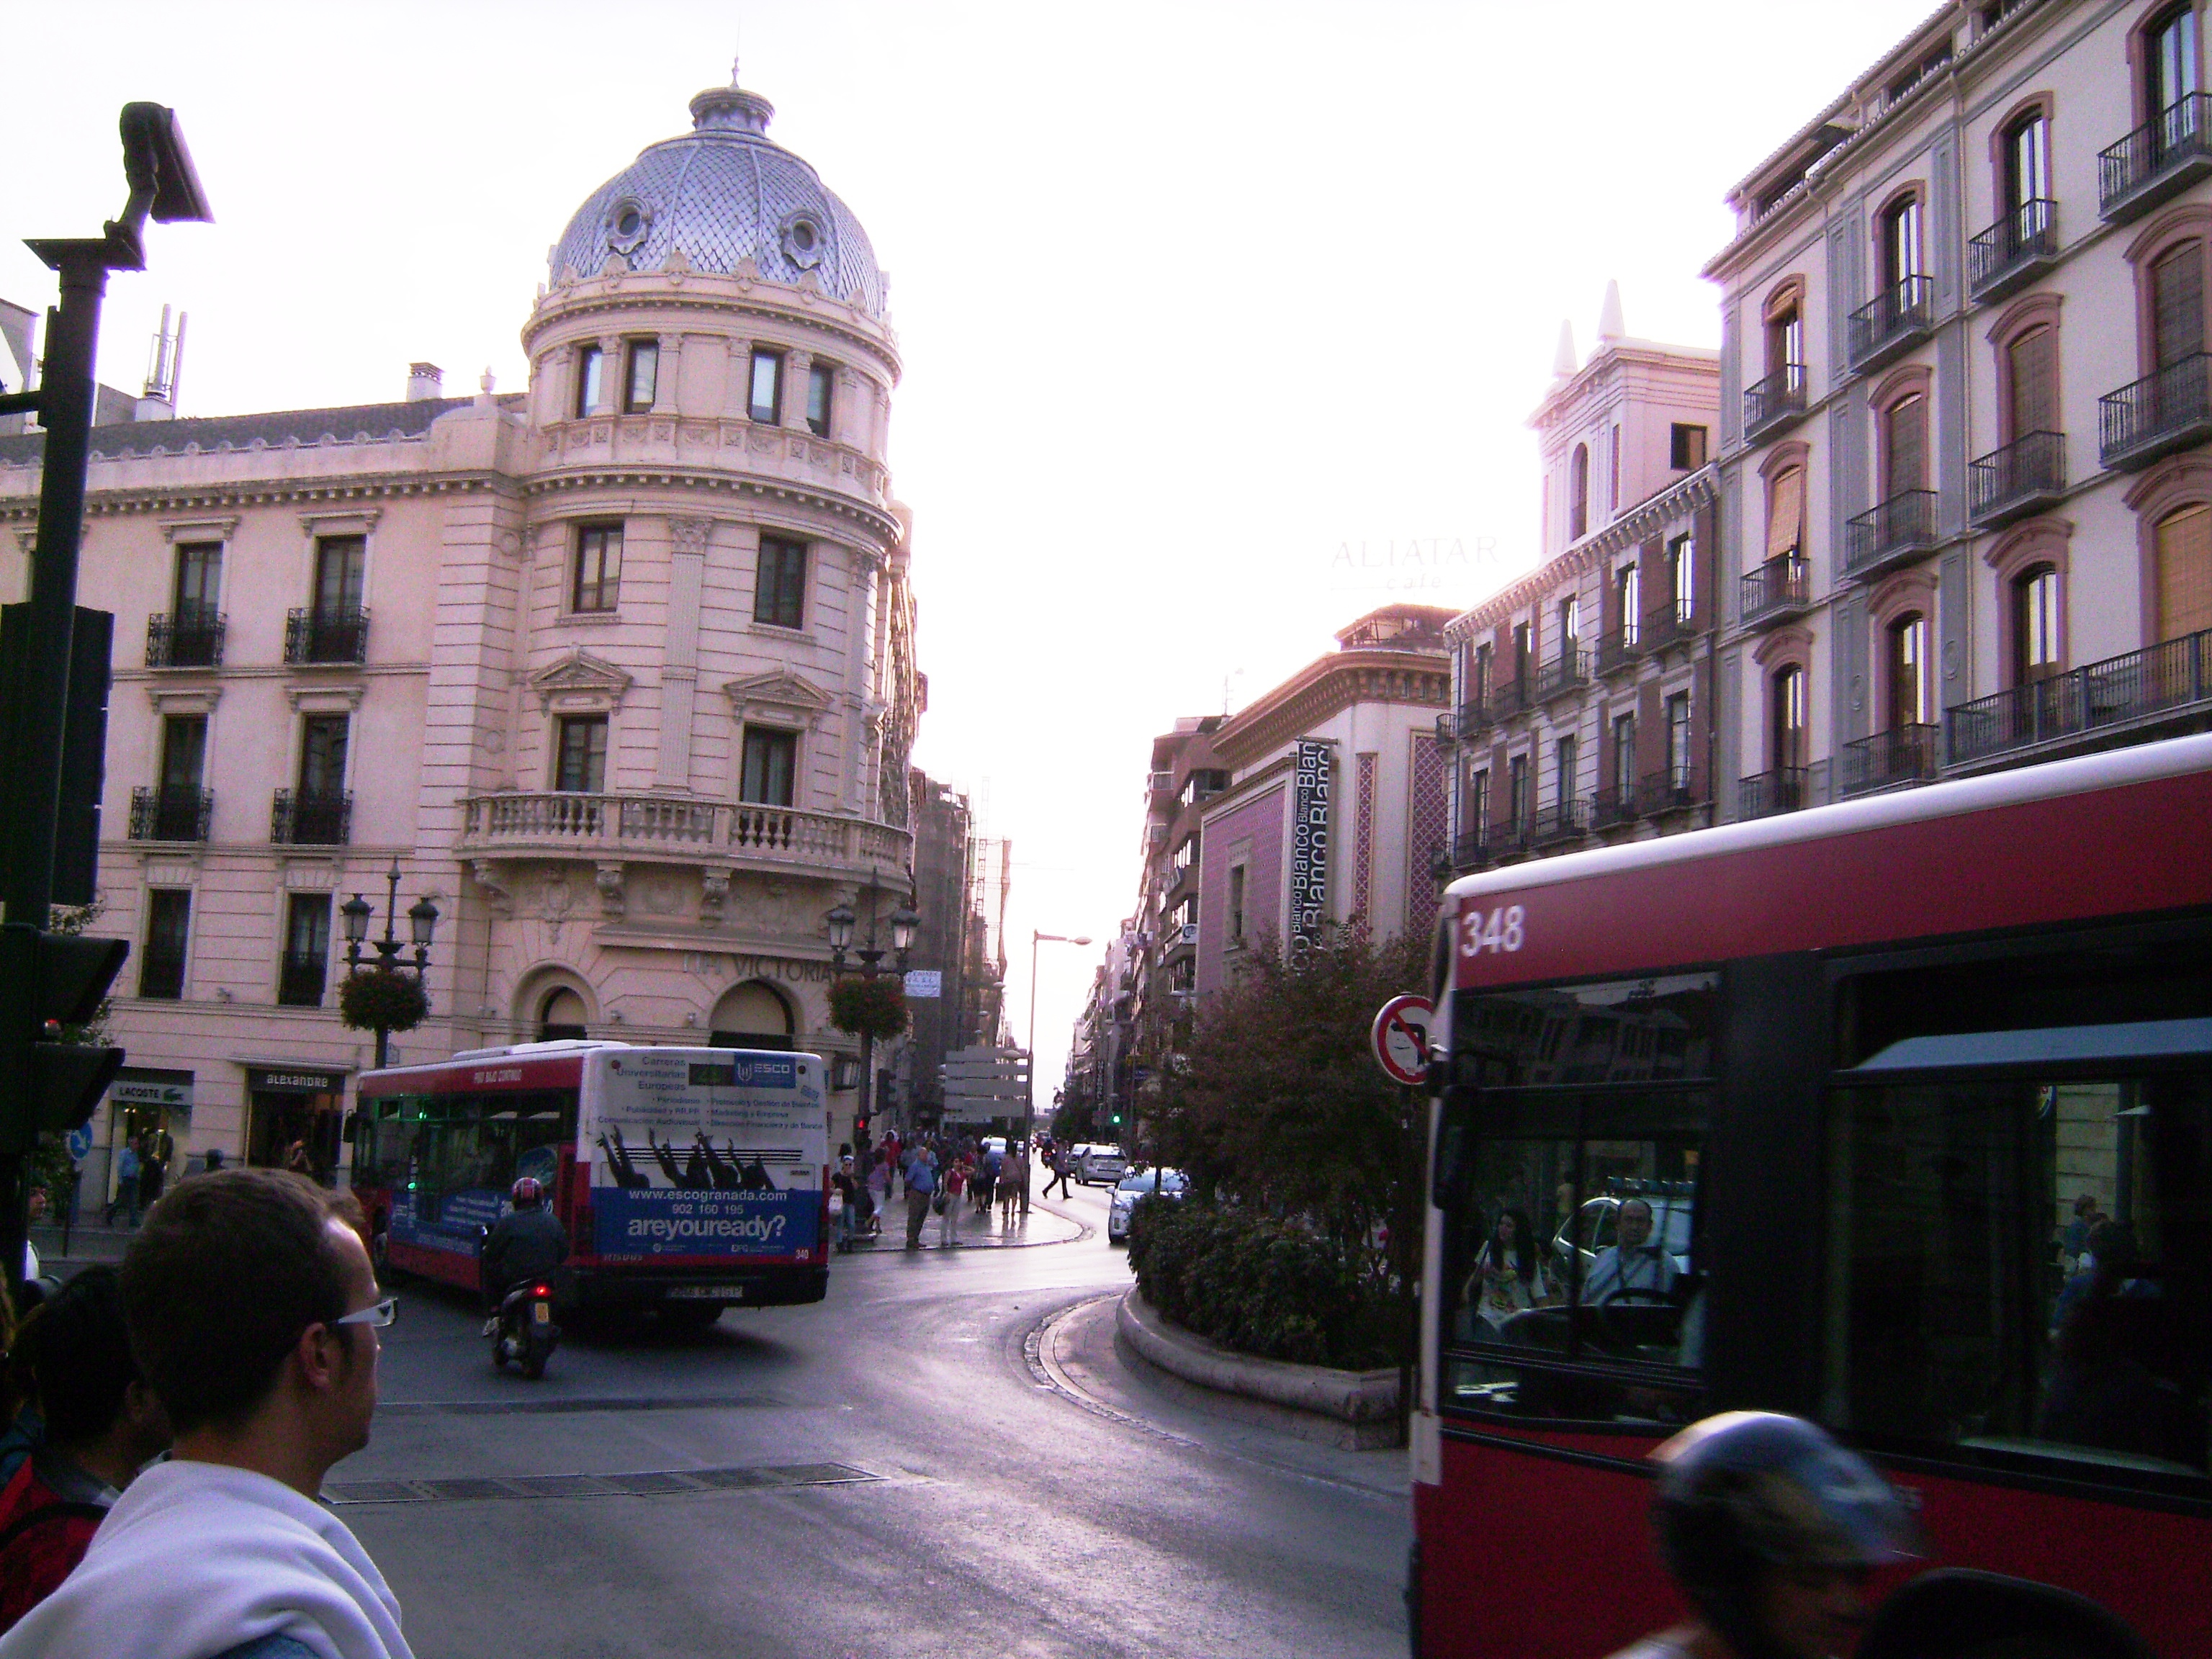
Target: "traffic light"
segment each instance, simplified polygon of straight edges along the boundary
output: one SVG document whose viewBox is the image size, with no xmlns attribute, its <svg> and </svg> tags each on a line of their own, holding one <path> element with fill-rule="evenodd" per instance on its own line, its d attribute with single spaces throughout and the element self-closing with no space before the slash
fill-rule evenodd
<svg viewBox="0 0 2212 1659">
<path fill-rule="evenodd" d="M 61 1030 L 91 1021 L 129 952 L 124 940 L 46 933 L 16 923 L 0 927 L 0 1154 L 28 1152 L 41 1131 L 64 1133 L 88 1120 L 125 1059 L 123 1049 L 63 1041 Z"/>
</svg>

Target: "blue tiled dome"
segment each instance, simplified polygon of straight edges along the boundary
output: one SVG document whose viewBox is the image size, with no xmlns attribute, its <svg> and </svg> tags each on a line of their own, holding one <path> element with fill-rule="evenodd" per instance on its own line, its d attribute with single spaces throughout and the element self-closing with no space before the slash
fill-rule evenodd
<svg viewBox="0 0 2212 1659">
<path fill-rule="evenodd" d="M 811 269 L 824 291 L 880 319 L 884 313 L 885 284 L 866 233 L 845 204 L 823 185 L 811 166 L 765 137 L 774 108 L 763 97 L 733 87 L 703 91 L 692 100 L 693 132 L 647 148 L 632 165 L 599 187 L 579 209 L 551 253 L 550 275 L 556 283 L 566 270 L 585 277 L 599 272 L 611 254 L 637 270 L 659 270 L 672 249 L 680 249 L 694 269 L 711 274 L 732 275 L 745 258 L 769 280 L 794 284 Z"/>
</svg>

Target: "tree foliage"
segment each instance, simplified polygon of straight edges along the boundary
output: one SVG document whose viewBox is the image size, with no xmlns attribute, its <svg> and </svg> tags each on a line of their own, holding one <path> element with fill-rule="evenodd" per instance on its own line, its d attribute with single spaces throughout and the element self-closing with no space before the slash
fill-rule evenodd
<svg viewBox="0 0 2212 1659">
<path fill-rule="evenodd" d="M 339 1006 L 342 1021 L 349 1028 L 404 1032 L 414 1029 L 429 1012 L 428 999 L 419 976 L 379 964 L 354 969 L 339 985 Z"/>
</svg>

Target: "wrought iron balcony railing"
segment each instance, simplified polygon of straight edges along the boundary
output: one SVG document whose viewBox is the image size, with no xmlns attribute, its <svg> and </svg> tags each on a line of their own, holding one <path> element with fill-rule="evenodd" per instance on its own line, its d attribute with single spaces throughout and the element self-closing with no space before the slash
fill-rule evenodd
<svg viewBox="0 0 2212 1659">
<path fill-rule="evenodd" d="M 2100 217 L 2115 223 L 2132 219 L 2212 170 L 2212 106 L 2205 92 L 2189 93 L 2146 124 L 2098 153 Z"/>
<path fill-rule="evenodd" d="M 1790 363 L 1747 388 L 1744 394 L 1746 440 L 1757 442 L 1802 417 L 1806 411 L 1808 378 L 1806 366 L 1801 363 Z"/>
<path fill-rule="evenodd" d="M 1862 372 L 1880 366 L 1928 334 L 1934 325 L 1935 288 L 1932 277 L 1916 275 L 1907 276 L 1850 314 L 1848 328 L 1849 356 L 1853 372 Z"/>
<path fill-rule="evenodd" d="M 272 801 L 270 842 L 277 845 L 326 846 L 347 844 L 349 839 L 350 817 L 353 799 L 351 792 L 327 793 L 299 793 L 288 789 L 276 790 Z"/>
<path fill-rule="evenodd" d="M 1595 831 L 1637 821 L 1640 816 L 1637 790 L 1632 786 L 1624 788 L 1600 790 L 1589 800 L 1589 825 Z"/>
<path fill-rule="evenodd" d="M 1937 544 L 1936 519 L 1938 495 L 1932 489 L 1904 490 L 1847 521 L 1845 571 L 1852 578 L 1868 578 L 1931 550 Z"/>
<path fill-rule="evenodd" d="M 128 839 L 139 842 L 204 842 L 209 839 L 211 823 L 213 791 L 197 787 L 143 787 L 133 788 Z"/>
<path fill-rule="evenodd" d="M 1809 568 L 1802 556 L 1793 553 L 1768 560 L 1741 578 L 1741 617 L 1745 626 L 1756 626 L 1797 615 L 1808 609 L 1811 604 Z"/>
<path fill-rule="evenodd" d="M 1491 722 L 1487 709 L 1487 698 L 1479 694 L 1458 706 L 1453 715 L 1454 731 L 1462 741 L 1470 741 L 1487 728 Z"/>
<path fill-rule="evenodd" d="M 1457 835 L 1448 842 L 1439 843 L 1433 851 L 1431 869 L 1443 877 L 1485 868 L 1493 859 L 1490 832 L 1486 829 L 1480 828 Z"/>
<path fill-rule="evenodd" d="M 1589 677 L 1587 658 L 1577 644 L 1571 642 L 1565 646 L 1557 658 L 1540 667 L 1536 677 L 1536 702 L 1547 702 L 1587 684 Z"/>
<path fill-rule="evenodd" d="M 1992 226 L 1973 237 L 1969 243 L 1969 292 L 1976 301 L 2000 299 L 2031 280 L 2058 254 L 2055 201 L 2036 198 L 2019 204 Z"/>
<path fill-rule="evenodd" d="M 1535 816 L 1531 837 L 1533 845 L 1549 846 L 1584 837 L 1589 832 L 1589 803 L 1583 799 L 1567 799 L 1540 809 Z"/>
<path fill-rule="evenodd" d="M 2212 357 L 2202 352 L 2185 356 L 2148 375 L 2100 398 L 2100 453 L 2104 467 L 2132 471 L 2180 448 L 2193 446 L 2212 434 Z"/>
<path fill-rule="evenodd" d="M 145 662 L 148 668 L 213 668 L 222 665 L 227 624 L 226 616 L 187 611 L 173 614 L 156 614 L 149 616 Z"/>
<path fill-rule="evenodd" d="M 2063 497 L 2066 488 L 2064 434 L 2042 430 L 2023 435 L 2012 443 L 1969 463 L 1969 516 L 1977 527 L 1995 527 L 2033 513 Z"/>
<path fill-rule="evenodd" d="M 179 1000 L 182 994 L 186 960 L 184 950 L 174 945 L 149 942 L 140 958 L 137 995 L 142 998 L 157 1000 Z"/>
<path fill-rule="evenodd" d="M 1808 780 L 1806 768 L 1784 768 L 1747 776 L 1740 781 L 1738 813 L 1740 819 L 1756 819 L 1799 810 L 1808 804 Z"/>
<path fill-rule="evenodd" d="M 1601 635 L 1596 651 L 1595 669 L 1600 677 L 1609 676 L 1632 665 L 1643 654 L 1644 647 L 1639 628 L 1632 624 L 1626 627 L 1617 626 Z"/>
<path fill-rule="evenodd" d="M 1840 794 L 1847 796 L 1934 779 L 1937 769 L 1942 728 L 1936 725 L 1914 723 L 1849 742 L 1843 746 Z"/>
<path fill-rule="evenodd" d="M 1642 633 L 1647 649 L 1660 650 L 1683 642 L 1703 630 L 1694 614 L 1685 615 L 1676 601 L 1670 599 L 1646 612 Z"/>
<path fill-rule="evenodd" d="M 328 977 L 327 957 L 324 951 L 286 951 L 280 965 L 277 1001 L 280 1006 L 316 1007 L 322 1004 Z"/>
<path fill-rule="evenodd" d="M 2156 728 L 2175 715 L 2212 710 L 2212 629 L 2055 675 L 1946 710 L 1944 763 L 1955 767 L 2015 754 L 2025 756 L 2045 747 L 2093 735 L 2114 736 L 2133 727 Z"/>
<path fill-rule="evenodd" d="M 1455 741 L 1455 734 L 1454 715 L 1450 711 L 1436 715 L 1434 729 L 1435 740 L 1441 744 L 1450 744 Z"/>
<path fill-rule="evenodd" d="M 1686 766 L 1677 765 L 1645 775 L 1638 785 L 1638 807 L 1641 817 L 1656 817 L 1673 811 L 1686 810 L 1701 804 L 1701 793 L 1695 786 Z"/>
<path fill-rule="evenodd" d="M 288 611 L 284 659 L 288 665 L 347 665 L 365 662 L 369 624 L 369 611 L 360 607 L 326 611 L 301 608 Z"/>
</svg>

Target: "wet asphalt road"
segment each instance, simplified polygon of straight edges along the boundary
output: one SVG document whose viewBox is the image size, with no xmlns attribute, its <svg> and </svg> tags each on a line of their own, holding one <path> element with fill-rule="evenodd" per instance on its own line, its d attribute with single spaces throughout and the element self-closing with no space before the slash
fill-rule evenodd
<svg viewBox="0 0 2212 1659">
<path fill-rule="evenodd" d="M 1406 1652 L 1400 1592 L 1409 1530 L 1402 1453 L 1338 1451 L 1219 1413 L 1130 1358 L 1113 1340 L 1112 1298 L 1129 1284 L 1122 1251 L 1103 1243 L 1103 1193 L 1084 1192 L 1058 1210 L 1091 1230 L 1083 1238 L 1025 1248 L 841 1257 L 822 1305 L 730 1314 L 700 1337 L 570 1340 L 539 1384 L 493 1374 L 471 1306 L 439 1291 L 403 1285 L 403 1316 L 386 1336 L 374 1443 L 331 1473 L 338 1509 L 387 1573 L 419 1656 L 1399 1656 Z M 1066 1240 L 1074 1224 L 1037 1218 L 1033 1230 Z"/>
</svg>

